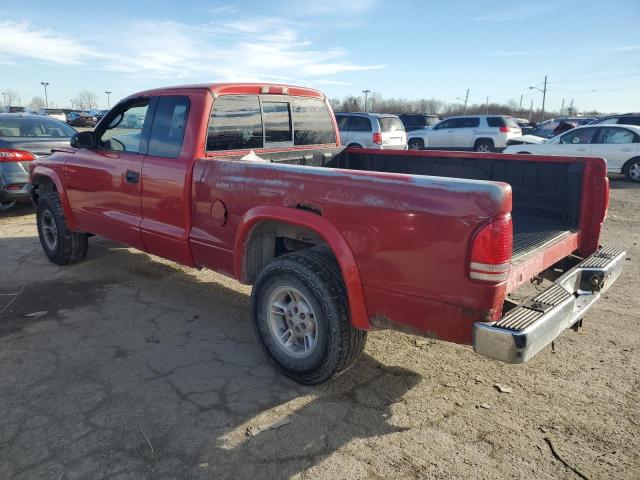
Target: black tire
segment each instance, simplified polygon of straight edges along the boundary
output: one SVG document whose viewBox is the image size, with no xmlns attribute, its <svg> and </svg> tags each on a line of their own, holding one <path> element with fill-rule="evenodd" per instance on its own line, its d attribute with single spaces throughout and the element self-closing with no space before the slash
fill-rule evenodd
<svg viewBox="0 0 640 480">
<path fill-rule="evenodd" d="M 488 139 L 480 139 L 475 142 L 474 149 L 474 151 L 479 152 L 493 152 L 494 150 L 494 144 L 492 140 Z"/>
<path fill-rule="evenodd" d="M 339 268 L 334 259 L 321 250 L 312 249 L 281 256 L 268 264 L 258 277 L 253 287 L 251 302 L 251 312 L 256 335 L 265 352 L 283 374 L 302 384 L 313 385 L 322 383 L 343 373 L 354 365 L 362 353 L 366 340 L 366 331 L 353 328 L 350 323 L 345 288 Z M 269 324 L 271 308 L 269 300 L 273 292 L 283 288 L 293 288 L 303 295 L 317 315 L 317 342 L 311 353 L 302 358 L 293 356 L 282 347 Z"/>
<path fill-rule="evenodd" d="M 0 202 L 0 212 L 8 211 L 9 210 L 16 206 L 16 201 L 6 201 L 4 202 Z"/>
<path fill-rule="evenodd" d="M 415 139 L 410 139 L 408 143 L 408 149 L 413 150 L 420 150 L 424 149 L 424 141 L 421 139 L 417 139 L 413 138 Z"/>
<path fill-rule="evenodd" d="M 640 157 L 634 158 L 626 162 L 623 168 L 623 172 L 628 180 L 636 183 L 640 183 Z"/>
<path fill-rule="evenodd" d="M 88 235 L 84 233 L 73 232 L 68 229 L 61 204 L 57 193 L 45 193 L 39 197 L 36 212 L 37 226 L 41 245 L 46 255 L 51 262 L 60 265 L 67 265 L 81 261 L 85 258 L 88 248 Z M 54 230 L 55 232 L 55 242 L 52 240 Z"/>
</svg>

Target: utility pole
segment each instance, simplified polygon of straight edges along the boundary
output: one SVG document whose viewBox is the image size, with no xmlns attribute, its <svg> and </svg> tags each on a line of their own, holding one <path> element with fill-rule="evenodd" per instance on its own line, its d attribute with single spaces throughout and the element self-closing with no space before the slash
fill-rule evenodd
<svg viewBox="0 0 640 480">
<path fill-rule="evenodd" d="M 541 121 L 544 121 L 545 103 L 546 99 L 547 85 L 547 75 L 545 75 L 544 81 L 544 85 L 543 89 L 537 88 L 539 87 L 531 86 L 529 88 L 530 90 L 533 89 L 537 90 L 543 93 L 542 108 L 541 117 Z"/>
<path fill-rule="evenodd" d="M 44 81 L 40 84 L 44 86 L 45 98 L 45 102 L 46 108 L 49 108 L 48 100 L 47 87 L 50 83 L 48 82 L 44 82 Z"/>
<path fill-rule="evenodd" d="M 530 105 L 529 117 L 529 121 L 530 123 L 532 119 L 533 103 L 533 99 L 532 97 Z"/>
<path fill-rule="evenodd" d="M 490 114 L 489 113 L 489 98 L 487 95 L 486 100 L 486 115 Z"/>
<path fill-rule="evenodd" d="M 521 94 L 520 101 L 519 105 L 518 112 L 521 112 L 522 110 L 523 94 Z"/>
<path fill-rule="evenodd" d="M 543 89 L 543 93 L 542 112 L 542 116 L 541 120 L 544 121 L 545 105 L 546 96 L 547 88 L 547 75 L 545 75 L 544 85 Z"/>
<path fill-rule="evenodd" d="M 573 107 L 574 99 L 571 99 L 570 105 L 569 108 L 568 115 L 571 116 L 573 111 Z"/>
<path fill-rule="evenodd" d="M 20 108 L 21 104 L 21 100 L 22 99 L 18 98 L 18 105 Z"/>
<path fill-rule="evenodd" d="M 364 111 L 366 112 L 368 111 L 367 108 L 368 95 L 370 92 L 370 90 L 366 89 L 368 90 L 363 90 L 362 93 L 364 93 L 365 97 L 364 102 Z"/>
<path fill-rule="evenodd" d="M 467 89 L 466 92 L 464 106 L 463 114 L 466 114 L 468 100 L 470 89 Z"/>
<path fill-rule="evenodd" d="M 110 94 L 113 92 L 109 91 L 105 91 L 105 93 L 107 96 L 107 104 L 109 110 L 110 108 Z"/>
<path fill-rule="evenodd" d="M 565 100 L 563 97 L 560 111 L 560 116 L 562 116 L 564 110 L 564 106 Z"/>
</svg>

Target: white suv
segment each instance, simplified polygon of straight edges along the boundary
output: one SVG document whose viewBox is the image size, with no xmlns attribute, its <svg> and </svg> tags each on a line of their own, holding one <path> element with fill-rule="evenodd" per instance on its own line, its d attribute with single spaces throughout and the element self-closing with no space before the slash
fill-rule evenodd
<svg viewBox="0 0 640 480">
<path fill-rule="evenodd" d="M 376 149 L 394 149 L 407 150 L 407 135 L 403 124 L 397 115 L 393 115 L 370 113 L 335 113 L 340 135 L 341 144 L 350 147 Z"/>
<path fill-rule="evenodd" d="M 434 126 L 409 132 L 408 144 L 410 149 L 436 149 L 469 150 L 480 152 L 486 152 L 499 151 L 505 148 L 509 139 L 521 136 L 521 129 L 516 120 L 511 117 L 496 115 L 467 115 L 447 118 Z"/>
</svg>

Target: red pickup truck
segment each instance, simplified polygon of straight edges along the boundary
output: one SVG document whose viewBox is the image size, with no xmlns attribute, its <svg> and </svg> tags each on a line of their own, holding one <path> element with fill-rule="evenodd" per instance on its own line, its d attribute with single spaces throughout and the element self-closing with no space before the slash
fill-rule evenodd
<svg viewBox="0 0 640 480">
<path fill-rule="evenodd" d="M 299 382 L 309 384 L 321 383 L 354 365 L 364 347 L 367 331 L 378 328 L 394 328 L 452 342 L 472 345 L 478 354 L 510 363 L 524 363 L 568 327 L 578 328 L 585 313 L 620 274 L 625 255 L 620 249 L 599 246 L 600 230 L 607 211 L 609 190 L 604 159 L 479 153 L 346 149 L 340 145 L 334 116 L 323 93 L 294 86 L 253 84 L 208 84 L 165 88 L 141 92 L 120 101 L 93 130 L 75 134 L 70 145 L 30 164 L 31 194 L 37 206 L 37 225 L 42 247 L 50 260 L 62 265 L 80 261 L 86 254 L 90 235 L 98 235 L 189 266 L 216 270 L 253 286 L 251 315 L 260 344 L 282 372 Z M 545 281 L 546 288 L 519 305 L 508 298 L 522 283 Z"/>
</svg>

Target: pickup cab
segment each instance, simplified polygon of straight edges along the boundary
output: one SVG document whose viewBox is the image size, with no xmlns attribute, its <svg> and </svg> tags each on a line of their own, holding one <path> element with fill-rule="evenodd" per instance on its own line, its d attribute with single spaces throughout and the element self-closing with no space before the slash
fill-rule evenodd
<svg viewBox="0 0 640 480">
<path fill-rule="evenodd" d="M 620 274 L 626 253 L 614 247 L 600 247 L 599 236 L 609 203 L 605 160 L 597 158 L 446 152 L 349 149 L 340 145 L 336 122 L 326 97 L 318 91 L 294 86 L 254 84 L 211 84 L 162 88 L 134 94 L 118 103 L 92 131 L 76 133 L 68 146 L 30 164 L 31 195 L 37 207 L 37 227 L 45 255 L 61 266 L 84 259 L 90 235 L 98 235 L 191 267 L 213 269 L 252 286 L 251 316 L 260 345 L 281 371 L 301 384 L 320 384 L 353 366 L 364 347 L 368 330 L 390 328 L 472 346 L 479 355 L 511 363 L 524 363 L 555 339 L 565 328 L 578 326 L 587 311 Z M 510 295 L 529 281 L 545 284 L 542 290 L 522 303 L 512 302 Z"/>
</svg>

